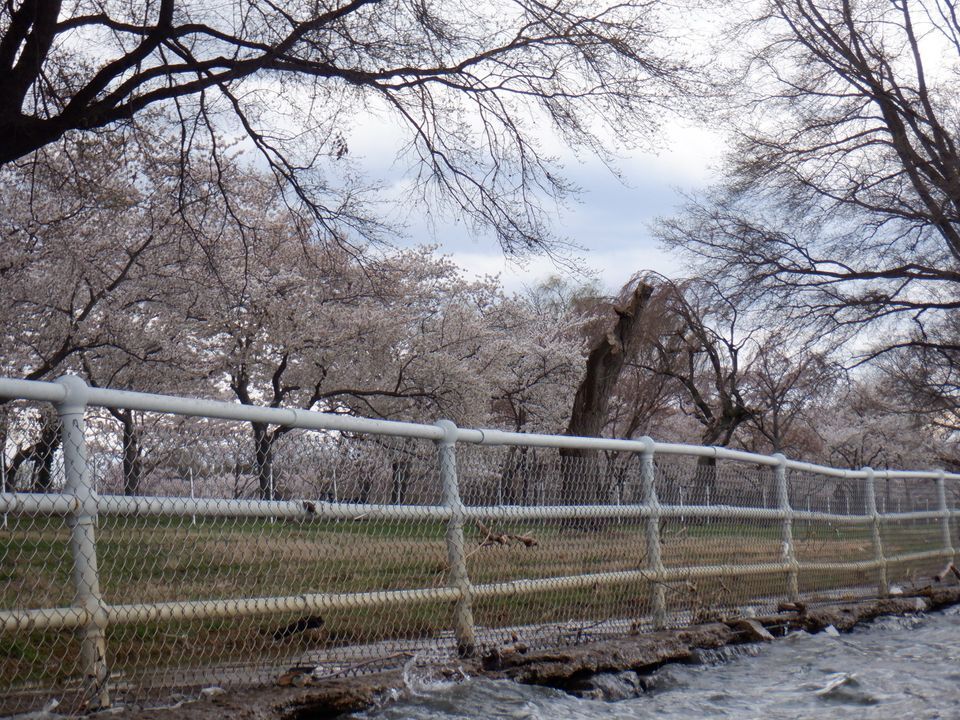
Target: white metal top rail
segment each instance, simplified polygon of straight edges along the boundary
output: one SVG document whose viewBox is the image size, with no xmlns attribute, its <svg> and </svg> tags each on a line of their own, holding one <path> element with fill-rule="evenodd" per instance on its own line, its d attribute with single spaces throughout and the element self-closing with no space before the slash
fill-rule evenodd
<svg viewBox="0 0 960 720">
<path fill-rule="evenodd" d="M 407 437 L 438 441 L 447 437 L 447 431 L 439 425 L 371 419 L 292 408 L 274 408 L 219 401 L 100 388 L 85 387 L 85 405 L 166 413 L 178 415 L 266 423 L 305 429 L 363 433 Z M 766 455 L 720 447 L 658 442 L 648 438 L 634 440 L 519 433 L 488 429 L 456 428 L 456 441 L 473 444 L 586 449 L 717 458 L 765 466 L 782 465 L 790 469 L 840 478 L 862 479 L 868 477 L 869 469 L 844 469 L 788 459 L 780 455 Z M 45 382 L 0 378 L 0 398 L 19 399 L 60 403 L 67 399 L 68 389 L 63 382 Z M 960 474 L 926 470 L 877 470 L 872 472 L 876 479 L 960 479 Z"/>
</svg>

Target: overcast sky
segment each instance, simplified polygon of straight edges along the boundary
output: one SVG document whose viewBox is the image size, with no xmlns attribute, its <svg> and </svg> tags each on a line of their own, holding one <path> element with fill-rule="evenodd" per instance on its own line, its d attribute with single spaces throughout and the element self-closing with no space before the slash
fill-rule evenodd
<svg viewBox="0 0 960 720">
<path fill-rule="evenodd" d="M 639 270 L 654 270 L 671 276 L 683 272 L 678 263 L 652 239 L 649 226 L 654 219 L 672 214 L 682 200 L 681 193 L 707 185 L 722 153 L 721 136 L 704 128 L 679 125 L 666 132 L 661 144 L 664 150 L 656 154 L 636 152 L 624 158 L 619 165 L 624 182 L 619 181 L 599 160 L 581 162 L 571 156 L 566 162 L 566 176 L 584 192 L 556 217 L 556 230 L 584 249 L 572 255 L 583 259 L 577 265 L 595 273 L 602 286 L 612 292 Z M 454 219 L 438 219 L 433 230 L 412 207 L 408 217 L 407 242 L 436 244 L 472 275 L 499 274 L 506 289 L 515 291 L 564 271 L 546 257 L 535 257 L 522 264 L 507 261 L 493 236 L 474 237 Z M 348 139 L 351 157 L 369 177 L 401 180 L 399 170 L 393 166 L 399 138 L 373 117 L 361 127 L 354 127 Z"/>
</svg>

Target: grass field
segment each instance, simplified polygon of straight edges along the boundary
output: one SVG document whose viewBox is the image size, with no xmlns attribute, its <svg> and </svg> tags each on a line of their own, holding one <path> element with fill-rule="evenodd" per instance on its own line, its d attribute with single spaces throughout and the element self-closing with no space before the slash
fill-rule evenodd
<svg viewBox="0 0 960 720">
<path fill-rule="evenodd" d="M 442 587 L 447 583 L 446 524 L 435 521 L 290 521 L 255 519 L 126 518 L 101 517 L 97 533 L 101 588 L 106 602 L 116 604 Z M 444 603 L 422 603 L 325 612 L 323 627 L 278 638 L 278 631 L 298 618 L 294 614 L 125 625 L 108 628 L 109 663 L 119 682 L 137 683 L 142 674 L 174 667 L 187 679 L 225 665 L 260 668 L 265 678 L 292 659 L 312 653 L 356 663 L 358 656 L 348 648 L 368 643 L 384 643 L 379 652 L 387 654 L 450 635 L 451 606 Z M 523 535 L 537 544 L 492 542 L 476 523 L 465 526 L 467 565 L 473 584 L 642 569 L 648 565 L 644 521 L 541 521 L 489 524 L 496 534 Z M 641 580 L 579 589 L 546 589 L 535 593 L 474 601 L 474 620 L 480 628 L 502 629 L 498 637 L 508 638 L 517 626 L 556 626 L 557 633 L 576 632 L 605 620 L 642 620 L 650 614 L 651 583 Z M 61 518 L 11 518 L 0 534 L 0 606 L 4 609 L 63 607 L 71 604 L 69 533 Z M 717 521 L 683 524 L 677 519 L 662 521 L 662 558 L 667 567 L 781 562 L 781 528 L 777 521 Z M 0 635 L 0 670 L 12 688 L 33 682 L 55 686 L 77 675 L 78 644 L 72 631 L 35 631 L 29 634 Z M 756 600 L 785 597 L 786 577 L 783 573 L 669 583 L 666 590 L 668 608 L 683 617 L 704 619 Z M 871 527 L 794 523 L 795 554 L 799 562 L 871 560 L 874 556 Z M 939 522 L 884 524 L 882 536 L 887 555 L 935 549 L 941 541 Z M 816 592 L 875 583 L 872 573 L 830 572 L 800 574 L 801 591 Z M 921 568 L 891 568 L 891 580 L 939 570 L 936 560 Z"/>
</svg>

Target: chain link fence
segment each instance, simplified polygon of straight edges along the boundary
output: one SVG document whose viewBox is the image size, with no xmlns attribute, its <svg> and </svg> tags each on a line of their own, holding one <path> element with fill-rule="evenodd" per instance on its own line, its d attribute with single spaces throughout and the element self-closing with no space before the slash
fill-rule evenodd
<svg viewBox="0 0 960 720">
<path fill-rule="evenodd" d="M 953 559 L 960 476 L 935 472 L 847 471 L 718 448 L 458 429 L 450 423 L 413 425 L 88 388 L 74 378 L 51 384 L 1 380 L 3 458 L 0 540 L 0 714 L 32 710 L 57 699 L 60 711 L 82 711 L 117 703 L 163 701 L 206 685 L 245 686 L 275 682 L 293 667 L 319 678 L 362 673 L 519 642 L 533 648 L 557 646 L 729 617 L 751 607 L 759 613 L 798 597 L 884 594 L 928 578 Z"/>
</svg>

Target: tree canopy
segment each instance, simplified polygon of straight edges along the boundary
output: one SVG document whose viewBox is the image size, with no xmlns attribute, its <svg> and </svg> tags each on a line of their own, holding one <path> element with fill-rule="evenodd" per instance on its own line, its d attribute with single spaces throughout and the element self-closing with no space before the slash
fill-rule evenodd
<svg viewBox="0 0 960 720">
<path fill-rule="evenodd" d="M 728 23 L 727 31 L 741 40 L 735 65 L 741 71 L 730 89 L 731 112 L 724 117 L 735 143 L 716 187 L 691 199 L 684 211 L 662 223 L 659 234 L 673 247 L 685 249 L 698 258 L 701 271 L 720 280 L 741 306 L 764 308 L 769 316 L 789 317 L 796 332 L 847 344 L 850 366 L 890 354 L 887 367 L 927 366 L 941 369 L 928 374 L 927 397 L 941 396 L 931 407 L 938 414 L 960 397 L 949 379 L 960 358 L 953 317 L 960 308 L 960 156 L 956 123 L 960 93 L 960 27 L 953 2 L 902 0 L 762 0 Z"/>
<path fill-rule="evenodd" d="M 35 380 L 80 372 L 91 384 L 216 397 L 235 402 L 424 421 L 443 416 L 468 425 L 731 445 L 843 464 L 957 464 L 953 438 L 960 424 L 960 291 L 960 166 L 956 146 L 960 27 L 948 1 L 769 0 L 729 5 L 722 64 L 740 71 L 726 78 L 727 108 L 716 116 L 734 142 L 716 184 L 658 227 L 667 243 L 696 257 L 685 277 L 668 279 L 642 269 L 620 290 L 558 277 L 511 294 L 494 278 L 473 278 L 431 246 L 393 247 L 375 201 L 384 191 L 351 160 L 352 124 L 374 115 L 401 134 L 399 153 L 418 213 L 443 208 L 493 232 L 507 253 L 552 249 L 548 206 L 572 189 L 554 163 L 555 139 L 610 161 L 622 143 L 655 143 L 657 125 L 691 96 L 706 104 L 708 90 L 671 37 L 666 4 L 515 0 L 502 3 L 415 0 L 203 3 L 198 0 L 17 2 L 0 6 L 0 372 Z M 311 444 L 287 428 L 249 422 L 249 435 L 209 431 L 234 492 L 274 496 L 277 467 L 309 454 L 318 461 L 352 438 L 324 437 Z M 155 471 L 170 477 L 197 464 L 170 421 L 119 410 L 95 419 L 98 443 L 121 450 L 122 492 L 137 494 Z M 0 453 L 8 486 L 50 490 L 58 437 L 54 414 L 0 405 Z M 593 466 L 599 454 L 567 455 L 558 467 L 571 498 L 624 497 L 630 461 Z M 496 486 L 499 500 L 537 497 L 528 479 L 537 459 L 518 449 L 506 457 Z M 391 465 L 392 502 L 403 502 L 407 460 Z M 150 443 L 167 455 L 166 470 L 150 459 Z M 716 473 L 703 467 L 703 488 L 714 488 Z"/>
<path fill-rule="evenodd" d="M 412 174 L 412 187 L 419 198 L 447 206 L 493 232 L 508 253 L 548 247 L 551 233 L 543 207 L 571 190 L 556 166 L 543 132 L 549 127 L 565 143 L 611 159 L 611 142 L 649 141 L 664 109 L 677 103 L 692 75 L 678 53 L 665 50 L 656 3 L 516 0 L 493 3 L 410 0 L 231 1 L 212 5 L 198 0 L 14 0 L 0 6 L 0 164 L 14 162 L 76 136 L 140 122 L 146 113 L 163 118 L 180 150 L 182 171 L 228 152 L 231 134 L 257 150 L 286 192 L 307 211 L 328 240 L 358 234 L 366 240 L 385 230 L 365 203 L 369 180 L 352 173 L 348 160 L 351 127 L 367 114 L 377 113 L 400 132 L 400 154 Z"/>
</svg>

